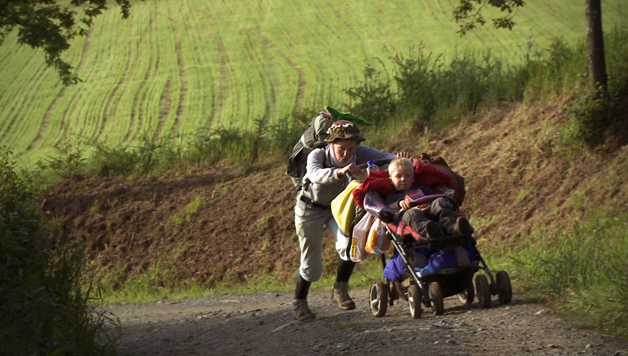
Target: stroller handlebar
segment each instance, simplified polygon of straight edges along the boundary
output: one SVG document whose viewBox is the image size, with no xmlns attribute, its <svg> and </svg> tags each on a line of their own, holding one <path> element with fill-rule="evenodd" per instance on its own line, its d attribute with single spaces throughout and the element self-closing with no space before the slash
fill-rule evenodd
<svg viewBox="0 0 628 356">
<path fill-rule="evenodd" d="M 378 166 L 382 165 L 386 165 L 390 163 L 393 160 L 391 159 L 380 159 L 382 160 L 377 160 L 373 161 L 374 164 Z M 357 166 L 361 169 L 361 170 L 366 168 L 367 167 L 367 163 L 364 163 Z"/>
<path fill-rule="evenodd" d="M 386 165 L 390 163 L 393 159 L 380 159 L 382 160 L 377 160 L 373 161 L 374 164 L 378 166 L 382 165 Z M 349 179 L 349 181 L 352 181 L 357 179 L 358 178 L 349 172 L 346 172 L 346 175 Z M 367 163 L 364 163 L 357 166 L 361 169 L 359 170 L 365 170 L 363 169 L 367 168 Z"/>
</svg>

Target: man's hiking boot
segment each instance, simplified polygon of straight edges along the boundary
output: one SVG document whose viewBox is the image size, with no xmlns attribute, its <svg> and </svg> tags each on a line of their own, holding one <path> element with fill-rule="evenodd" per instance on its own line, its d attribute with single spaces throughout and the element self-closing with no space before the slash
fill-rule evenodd
<svg viewBox="0 0 628 356">
<path fill-rule="evenodd" d="M 466 236 L 470 235 L 474 231 L 471 227 L 469 221 L 464 217 L 458 217 L 454 228 L 459 234 Z"/>
<path fill-rule="evenodd" d="M 308 306 L 307 299 L 294 299 L 292 303 L 293 307 L 293 311 L 295 316 L 295 319 L 300 322 L 310 320 L 316 317 L 314 313 L 310 310 Z"/>
<path fill-rule="evenodd" d="M 355 303 L 349 295 L 348 290 L 348 283 L 344 282 L 335 282 L 333 287 L 332 296 L 331 298 L 333 302 L 336 302 L 341 309 L 346 310 L 351 310 L 356 308 Z"/>
<path fill-rule="evenodd" d="M 427 221 L 425 225 L 426 233 L 428 239 L 435 239 L 441 237 L 443 234 L 441 227 L 439 226 L 437 222 L 430 220 L 428 221 Z"/>
</svg>

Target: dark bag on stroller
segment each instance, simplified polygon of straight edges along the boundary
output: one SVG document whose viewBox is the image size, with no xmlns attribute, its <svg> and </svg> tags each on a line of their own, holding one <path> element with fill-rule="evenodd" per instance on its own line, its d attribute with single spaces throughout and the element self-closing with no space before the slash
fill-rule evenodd
<svg viewBox="0 0 628 356">
<path fill-rule="evenodd" d="M 409 260 L 410 267 L 420 270 L 423 274 L 428 273 L 434 273 L 445 269 L 471 266 L 474 260 L 474 248 L 470 245 L 450 249 L 446 249 L 433 252 L 425 248 L 419 248 L 405 251 L 409 256 L 418 255 L 422 258 L 414 258 Z M 390 281 L 401 281 L 408 277 L 402 257 L 396 252 L 389 260 L 384 268 L 383 277 Z M 421 261 L 416 263 L 413 261 Z"/>
</svg>

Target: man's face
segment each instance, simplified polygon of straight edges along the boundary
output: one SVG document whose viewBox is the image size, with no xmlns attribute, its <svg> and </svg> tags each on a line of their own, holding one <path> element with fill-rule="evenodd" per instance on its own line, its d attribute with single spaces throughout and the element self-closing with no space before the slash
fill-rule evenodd
<svg viewBox="0 0 628 356">
<path fill-rule="evenodd" d="M 414 178 L 414 174 L 413 170 L 406 169 L 402 168 L 396 168 L 390 172 L 390 178 L 394 187 L 398 191 L 405 190 L 411 188 Z"/>
<path fill-rule="evenodd" d="M 357 141 L 352 139 L 346 139 L 344 140 L 335 141 L 335 142 L 331 144 L 333 152 L 337 160 L 341 163 L 347 163 L 351 158 L 355 152 L 357 145 Z"/>
</svg>

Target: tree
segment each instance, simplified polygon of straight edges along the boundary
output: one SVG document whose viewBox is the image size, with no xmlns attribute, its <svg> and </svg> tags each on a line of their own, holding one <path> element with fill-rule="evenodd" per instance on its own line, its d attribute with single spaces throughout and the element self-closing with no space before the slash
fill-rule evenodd
<svg viewBox="0 0 628 356">
<path fill-rule="evenodd" d="M 586 0 L 586 6 L 587 28 L 587 46 L 589 66 L 589 73 L 591 82 L 592 96 L 593 100 L 607 97 L 607 76 L 605 60 L 602 24 L 601 0 Z"/>
<path fill-rule="evenodd" d="M 601 0 L 586 0 L 586 7 L 587 29 L 587 47 L 589 63 L 589 73 L 591 84 L 591 95 L 594 100 L 607 96 L 607 76 L 604 51 L 602 21 Z M 505 28 L 512 29 L 515 23 L 512 19 L 515 11 L 518 8 L 524 6 L 524 0 L 460 0 L 460 4 L 454 9 L 453 14 L 454 20 L 460 24 L 460 28 L 459 33 L 463 34 L 475 28 L 476 24 L 484 25 L 486 21 L 482 15 L 482 8 L 487 5 L 500 9 L 506 15 L 493 19 L 493 25 L 497 28 Z"/>
<path fill-rule="evenodd" d="M 33 48 L 40 48 L 44 51 L 46 63 L 49 67 L 54 67 L 58 72 L 60 78 L 65 85 L 75 84 L 80 80 L 73 71 L 73 67 L 61 58 L 62 53 L 71 47 L 70 41 L 77 36 L 85 36 L 94 19 L 104 11 L 108 9 L 107 4 L 109 0 L 72 0 L 68 1 L 58 0 L 0 0 L 0 46 L 12 30 L 17 29 L 18 33 L 18 43 L 28 45 Z M 130 9 L 130 0 L 114 0 L 121 8 L 122 18 L 128 18 Z"/>
</svg>

